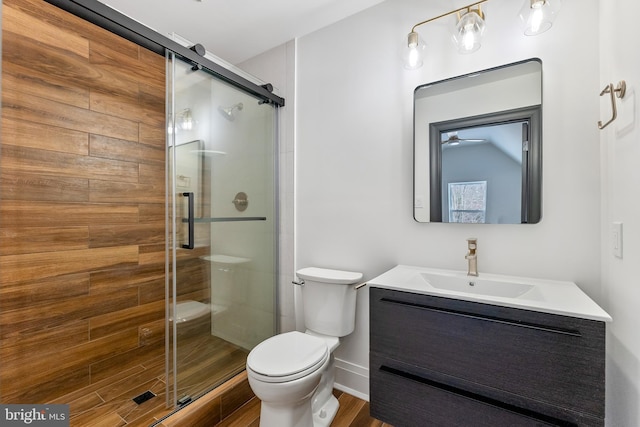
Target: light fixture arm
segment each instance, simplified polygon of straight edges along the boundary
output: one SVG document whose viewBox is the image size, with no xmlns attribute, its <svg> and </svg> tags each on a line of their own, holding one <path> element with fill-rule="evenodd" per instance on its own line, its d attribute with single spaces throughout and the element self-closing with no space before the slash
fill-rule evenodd
<svg viewBox="0 0 640 427">
<path fill-rule="evenodd" d="M 411 32 L 415 32 L 415 30 L 417 27 L 425 24 L 456 13 L 460 12 L 464 10 L 468 10 L 474 6 L 479 5 L 489 0 L 481 0 L 460 8 L 451 11 L 429 19 L 418 23 L 413 26 Z"/>
</svg>

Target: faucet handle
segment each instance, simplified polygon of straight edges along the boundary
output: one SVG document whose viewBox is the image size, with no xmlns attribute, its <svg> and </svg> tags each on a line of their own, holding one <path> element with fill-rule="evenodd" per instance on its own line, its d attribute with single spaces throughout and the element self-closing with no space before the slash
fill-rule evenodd
<svg viewBox="0 0 640 427">
<path fill-rule="evenodd" d="M 467 238 L 468 246 L 469 249 L 476 249 L 477 247 L 477 238 Z"/>
</svg>

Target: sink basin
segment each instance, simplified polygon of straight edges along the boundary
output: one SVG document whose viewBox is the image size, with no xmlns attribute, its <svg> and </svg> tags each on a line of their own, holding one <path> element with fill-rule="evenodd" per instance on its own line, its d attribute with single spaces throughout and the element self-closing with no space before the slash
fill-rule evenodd
<svg viewBox="0 0 640 427">
<path fill-rule="evenodd" d="M 611 317 L 588 296 L 574 282 L 480 273 L 478 277 L 468 276 L 466 272 L 413 266 L 399 265 L 373 279 L 367 281 L 369 286 L 464 300 L 503 306 L 603 321 L 611 321 Z"/>
<path fill-rule="evenodd" d="M 508 298 L 517 298 L 534 289 L 535 285 L 508 281 L 489 280 L 465 275 L 447 274 L 440 274 L 426 273 L 422 272 L 414 276 L 414 280 L 423 281 L 425 285 L 438 289 L 450 291 Z"/>
</svg>

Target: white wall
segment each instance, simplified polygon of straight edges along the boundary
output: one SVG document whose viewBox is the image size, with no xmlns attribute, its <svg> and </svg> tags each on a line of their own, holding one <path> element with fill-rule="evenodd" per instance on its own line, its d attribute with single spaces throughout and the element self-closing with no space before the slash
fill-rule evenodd
<svg viewBox="0 0 640 427">
<path fill-rule="evenodd" d="M 315 266 L 361 271 L 369 279 L 400 263 L 464 270 L 467 236 L 479 237 L 479 271 L 576 281 L 595 301 L 602 302 L 600 283 L 600 205 L 598 109 L 598 31 L 598 4 L 596 0 L 566 1 L 553 29 L 538 37 L 524 37 L 516 21 L 520 1 L 492 0 L 485 7 L 488 27 L 483 47 L 473 55 L 459 55 L 449 41 L 449 19 L 437 21 L 419 29 L 427 44 L 426 66 L 415 72 L 404 70 L 400 62 L 402 46 L 412 25 L 452 8 L 449 1 L 390 0 L 298 40 L 297 70 L 296 203 L 296 267 Z M 416 85 L 538 56 L 543 62 L 544 117 L 543 152 L 543 220 L 537 225 L 418 224 L 412 216 L 412 93 Z M 368 290 L 359 293 L 356 332 L 344 339 L 336 354 L 341 367 L 356 373 L 343 372 L 337 381 L 343 386 L 367 395 L 368 341 Z"/>
<path fill-rule="evenodd" d="M 627 93 L 623 99 L 618 101 L 618 119 L 601 132 L 602 202 L 602 282 L 605 307 L 614 320 L 608 327 L 607 392 L 607 426 L 640 426 L 640 341 L 638 333 L 640 298 L 640 284 L 638 280 L 638 262 L 640 255 L 640 201 L 638 197 L 640 182 L 640 121 L 637 100 L 640 77 L 640 43 L 635 32 L 635 21 L 640 12 L 640 3 L 636 0 L 608 0 L 600 2 L 600 83 L 597 92 L 607 84 L 626 79 Z M 623 222 L 623 259 L 613 257 L 610 244 L 610 228 L 613 221 Z M 609 98 L 602 96 L 600 117 L 604 122 L 612 116 Z"/>
</svg>

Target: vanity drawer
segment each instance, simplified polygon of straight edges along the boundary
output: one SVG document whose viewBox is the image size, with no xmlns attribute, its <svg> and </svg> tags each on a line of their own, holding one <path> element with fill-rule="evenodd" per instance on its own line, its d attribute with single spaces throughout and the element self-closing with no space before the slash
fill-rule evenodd
<svg viewBox="0 0 640 427">
<path fill-rule="evenodd" d="M 411 365 L 418 366 L 468 383 L 488 387 L 578 412 L 587 413 L 599 418 L 604 418 L 605 326 L 600 322 L 445 298 L 394 291 L 372 287 L 370 291 L 371 317 L 371 351 Z"/>
<path fill-rule="evenodd" d="M 370 406 L 371 416 L 396 426 L 445 426 L 457 427 L 461 426 L 522 427 L 532 426 L 595 427 L 603 427 L 603 420 L 586 414 L 577 413 L 546 405 L 540 405 L 515 396 L 507 396 L 511 399 L 501 399 L 499 395 L 490 396 L 482 392 L 474 392 L 450 384 L 443 376 L 372 353 L 371 357 Z"/>
<path fill-rule="evenodd" d="M 406 427 L 416 426 L 453 427 L 467 426 L 482 427 L 511 426 L 509 427 L 549 426 L 554 424 L 542 422 L 538 419 L 529 418 L 505 409 L 454 393 L 428 383 L 405 377 L 396 373 L 380 370 L 371 376 L 371 397 L 370 410 L 371 416 L 391 424 Z"/>
</svg>

